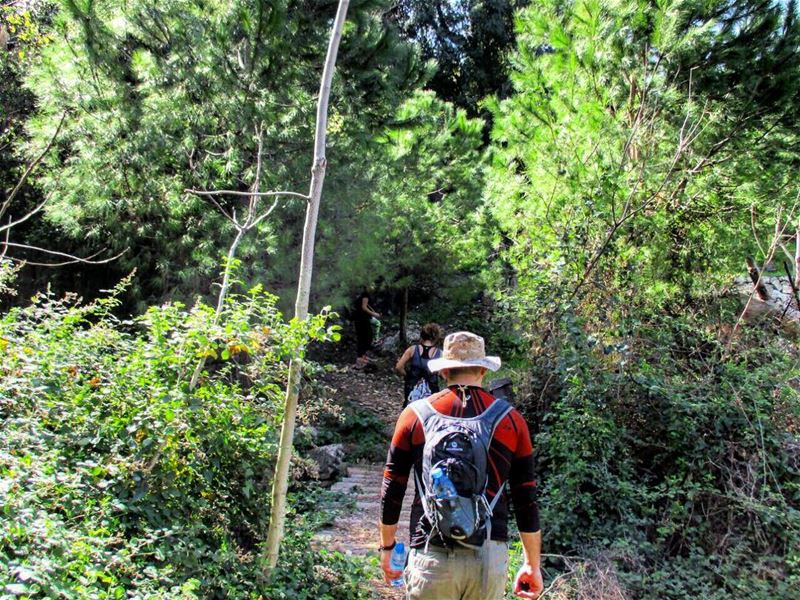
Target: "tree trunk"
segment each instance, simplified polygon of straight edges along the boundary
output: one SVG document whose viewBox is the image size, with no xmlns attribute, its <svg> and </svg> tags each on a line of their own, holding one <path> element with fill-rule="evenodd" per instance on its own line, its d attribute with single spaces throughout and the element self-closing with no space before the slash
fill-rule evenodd
<svg viewBox="0 0 800 600">
<path fill-rule="evenodd" d="M 746 259 L 748 268 L 748 272 L 752 282 L 756 289 L 756 293 L 762 301 L 767 301 L 771 299 L 765 285 L 762 280 L 760 271 L 753 258 L 749 256 Z"/>
<path fill-rule="evenodd" d="M 800 292 L 792 275 L 791 268 L 787 261 L 783 261 L 784 268 L 787 276 L 798 311 L 800 311 Z M 791 303 L 790 301 L 787 306 L 783 316 L 785 315 Z"/>
<path fill-rule="evenodd" d="M 403 288 L 401 295 L 400 310 L 399 341 L 404 349 L 408 344 L 407 328 L 408 312 L 408 303 L 409 291 L 407 286 Z"/>
<path fill-rule="evenodd" d="M 224 308 L 226 298 L 230 287 L 233 264 L 238 246 L 243 238 L 258 221 L 257 213 L 261 179 L 262 165 L 262 158 L 263 128 L 258 128 L 258 144 L 256 158 L 256 172 L 254 181 L 251 187 L 251 194 L 249 200 L 247 216 L 244 225 L 236 224 L 237 233 L 229 249 L 225 264 L 223 280 L 218 299 L 213 322 L 217 324 Z M 189 389 L 194 391 L 206 362 L 205 355 L 199 361 L 190 381 Z"/>
<path fill-rule="evenodd" d="M 800 288 L 800 223 L 798 223 L 796 235 L 796 242 L 795 265 L 795 286 Z"/>
<path fill-rule="evenodd" d="M 311 278 L 313 270 L 314 244 L 319 207 L 325 174 L 326 162 L 325 152 L 328 104 L 333 73 L 349 0 L 340 0 L 331 35 L 321 82 L 318 103 L 313 164 L 309 198 L 303 235 L 301 261 L 295 310 L 295 317 L 300 320 L 306 319 L 308 312 Z M 290 362 L 285 401 L 285 408 L 277 460 L 272 489 L 270 522 L 267 542 L 263 554 L 265 571 L 270 572 L 277 564 L 280 546 L 283 537 L 290 461 L 292 452 L 298 396 L 300 390 L 304 348 L 301 348 L 296 356 Z"/>
<path fill-rule="evenodd" d="M 230 277 L 232 268 L 232 264 L 239 244 L 246 231 L 241 227 L 237 232 L 234 240 L 229 249 L 225 266 L 222 286 L 218 297 L 218 301 L 214 318 L 214 324 L 217 323 L 224 307 L 225 300 L 230 286 Z M 206 358 L 204 355 L 198 362 L 190 381 L 189 389 L 194 390 L 199 380 L 201 374 L 206 362 Z"/>
</svg>

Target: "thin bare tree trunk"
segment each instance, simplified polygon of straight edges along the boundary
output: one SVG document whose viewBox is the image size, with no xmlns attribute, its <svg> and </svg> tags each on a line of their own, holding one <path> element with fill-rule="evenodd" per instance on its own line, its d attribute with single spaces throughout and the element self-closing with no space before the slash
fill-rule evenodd
<svg viewBox="0 0 800 600">
<path fill-rule="evenodd" d="M 798 311 L 800 311 L 800 292 L 793 277 L 789 263 L 787 261 L 783 261 L 784 268 L 787 276 Z M 792 301 L 788 302 L 783 314 L 782 319 L 786 313 Z"/>
<path fill-rule="evenodd" d="M 795 264 L 795 286 L 800 288 L 800 223 L 798 223 L 796 235 L 796 241 Z"/>
<path fill-rule="evenodd" d="M 217 324 L 224 308 L 225 302 L 230 286 L 230 279 L 237 248 L 243 237 L 260 221 L 261 217 L 257 217 L 258 204 L 261 180 L 262 162 L 263 127 L 257 127 L 257 134 L 258 145 L 256 159 L 256 172 L 250 195 L 247 215 L 244 224 L 240 225 L 232 218 L 237 233 L 229 249 L 226 260 L 223 279 L 214 316 L 214 324 Z M 198 362 L 190 381 L 189 390 L 195 389 L 206 362 L 206 358 L 204 355 Z"/>
<path fill-rule="evenodd" d="M 311 278 L 313 270 L 314 246 L 317 221 L 326 166 L 325 154 L 328 105 L 332 78 L 349 0 L 340 0 L 331 35 L 320 87 L 317 112 L 313 168 L 302 245 L 302 254 L 295 310 L 296 319 L 302 320 L 307 317 L 308 312 Z M 270 522 L 267 541 L 264 552 L 264 569 L 269 573 L 277 564 L 280 547 L 284 532 L 289 469 L 292 453 L 297 403 L 300 389 L 303 358 L 302 349 L 290 362 L 285 402 L 284 416 L 272 489 Z"/>
<path fill-rule="evenodd" d="M 213 324 L 217 323 L 222 312 L 224 304 L 230 285 L 230 276 L 233 262 L 237 248 L 246 231 L 245 229 L 239 229 L 232 244 L 229 249 L 225 266 L 222 286 L 218 297 L 218 301 Z M 198 382 L 206 363 L 206 357 L 204 356 L 199 359 L 190 381 L 189 389 L 194 390 Z"/>
</svg>

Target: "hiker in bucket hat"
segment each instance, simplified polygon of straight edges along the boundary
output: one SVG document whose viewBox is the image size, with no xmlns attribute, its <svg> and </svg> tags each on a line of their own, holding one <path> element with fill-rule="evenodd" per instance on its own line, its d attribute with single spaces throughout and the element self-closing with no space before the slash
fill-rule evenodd
<svg viewBox="0 0 800 600">
<path fill-rule="evenodd" d="M 425 399 L 409 404 L 398 418 L 385 466 L 381 500 L 380 542 L 381 566 L 387 583 L 404 575 L 407 600 L 492 600 L 504 598 L 508 558 L 508 512 L 511 498 L 523 548 L 523 564 L 514 581 L 514 595 L 523 598 L 538 598 L 543 590 L 540 562 L 541 535 L 536 498 L 533 452 L 528 426 L 523 417 L 504 400 L 496 398 L 481 387 L 485 372 L 499 370 L 501 358 L 486 355 L 483 338 L 470 332 L 458 332 L 446 336 L 442 356 L 427 363 L 431 371 L 439 371 L 447 382 L 447 388 Z M 389 564 L 409 476 L 415 479 L 415 494 L 410 517 L 410 554 L 404 572 L 394 571 Z"/>
</svg>

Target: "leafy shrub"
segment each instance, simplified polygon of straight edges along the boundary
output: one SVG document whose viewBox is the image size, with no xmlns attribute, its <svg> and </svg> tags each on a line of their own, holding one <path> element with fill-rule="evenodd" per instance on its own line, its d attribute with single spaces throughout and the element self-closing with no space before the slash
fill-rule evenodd
<svg viewBox="0 0 800 600">
<path fill-rule="evenodd" d="M 15 265 L 12 261 L 0 259 L 0 297 L 5 296 L 12 296 L 16 295 L 16 290 L 12 285 L 16 278 L 18 271 L 22 268 L 21 265 Z"/>
<path fill-rule="evenodd" d="M 290 497 L 287 519 L 293 525 L 282 545 L 280 562 L 269 583 L 262 591 L 265 597 L 274 600 L 331 600 L 335 599 L 365 600 L 371 596 L 363 584 L 376 572 L 377 565 L 369 565 L 367 561 L 322 548 L 317 551 L 312 550 L 312 532 L 323 527 L 329 527 L 338 512 L 355 510 L 354 501 L 313 483 L 303 482 L 295 485 Z"/>
<path fill-rule="evenodd" d="M 199 302 L 190 310 L 177 303 L 152 308 L 134 321 L 120 322 L 112 315 L 124 283 L 105 298 L 83 306 L 75 298 L 57 299 L 47 294 L 38 295 L 29 307 L 15 309 L 0 318 L 0 467 L 3 504 L 0 525 L 0 588 L 6 594 L 30 597 L 165 598 L 216 597 L 258 597 L 266 589 L 277 590 L 297 568 L 305 575 L 311 562 L 343 571 L 342 558 L 311 553 L 300 519 L 289 534 L 277 579 L 264 582 L 256 553 L 267 525 L 271 473 L 276 451 L 287 359 L 307 340 L 333 336 L 322 314 L 303 322 L 285 322 L 275 307 L 275 298 L 257 287 L 245 296 L 232 296 L 217 320 L 211 307 Z M 346 582 L 338 586 L 304 577 L 308 597 L 349 598 Z M 195 390 L 188 389 L 191 375 L 200 357 L 208 357 L 208 366 Z"/>
<path fill-rule="evenodd" d="M 566 318 L 556 337 L 557 359 L 539 363 L 525 409 L 541 430 L 536 437 L 542 481 L 541 495 L 542 517 L 548 551 L 606 562 L 612 557 L 620 582 L 634 598 L 721 598 L 742 592 L 753 598 L 789 597 L 797 585 L 800 538 L 800 454 L 794 425 L 800 412 L 797 394 L 797 349 L 770 333 L 750 327 L 732 342 L 722 339 L 696 316 L 645 317 L 604 340 L 590 336 L 578 320 Z"/>
</svg>

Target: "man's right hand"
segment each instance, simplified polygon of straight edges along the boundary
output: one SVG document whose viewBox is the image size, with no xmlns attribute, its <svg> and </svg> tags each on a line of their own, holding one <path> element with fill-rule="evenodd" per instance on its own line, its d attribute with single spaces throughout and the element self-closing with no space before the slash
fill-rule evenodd
<svg viewBox="0 0 800 600">
<path fill-rule="evenodd" d="M 520 569 L 515 579 L 514 586 L 514 595 L 521 598 L 537 599 L 543 591 L 543 581 L 540 568 L 531 566 L 529 563 L 525 563 Z"/>
<path fill-rule="evenodd" d="M 396 571 L 391 568 L 390 563 L 392 551 L 381 551 L 381 568 L 383 572 L 385 581 L 388 585 L 392 581 L 402 577 L 403 573 L 402 571 Z"/>
</svg>

